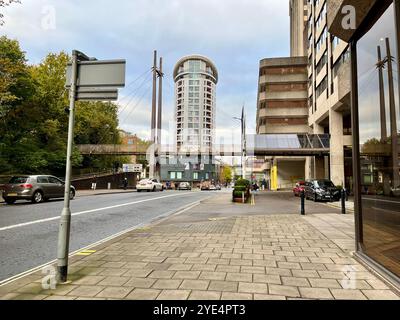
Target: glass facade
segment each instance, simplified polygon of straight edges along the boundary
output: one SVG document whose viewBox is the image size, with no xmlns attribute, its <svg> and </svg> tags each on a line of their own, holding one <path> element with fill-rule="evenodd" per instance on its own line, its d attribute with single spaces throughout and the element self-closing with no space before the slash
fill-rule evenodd
<svg viewBox="0 0 400 320">
<path fill-rule="evenodd" d="M 398 58 L 397 46 L 398 36 L 396 32 L 394 8 L 393 3 L 369 31 L 357 42 L 358 95 L 360 159 L 361 203 L 358 209 L 360 216 L 359 240 L 361 252 L 397 276 L 400 276 L 400 175 L 399 171 L 400 113 L 399 107 Z"/>
</svg>

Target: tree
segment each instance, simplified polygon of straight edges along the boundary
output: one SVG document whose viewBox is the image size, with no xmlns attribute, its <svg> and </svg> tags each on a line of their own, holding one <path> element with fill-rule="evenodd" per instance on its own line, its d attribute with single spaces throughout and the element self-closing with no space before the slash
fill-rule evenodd
<svg viewBox="0 0 400 320">
<path fill-rule="evenodd" d="M 0 0 L 0 7 L 6 7 L 13 3 L 21 3 L 21 1 L 19 0 Z M 5 21 L 4 23 L 4 16 L 0 11 L 0 26 L 4 25 Z"/>
<path fill-rule="evenodd" d="M 231 167 L 227 166 L 224 165 L 221 169 L 220 175 L 220 179 L 221 183 L 230 183 L 232 180 L 232 171 Z"/>
</svg>

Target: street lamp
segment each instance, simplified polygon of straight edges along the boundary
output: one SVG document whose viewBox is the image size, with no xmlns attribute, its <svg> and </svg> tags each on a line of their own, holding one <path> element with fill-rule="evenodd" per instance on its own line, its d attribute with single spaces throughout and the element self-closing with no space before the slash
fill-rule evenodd
<svg viewBox="0 0 400 320">
<path fill-rule="evenodd" d="M 241 118 L 235 117 L 232 118 L 241 122 L 241 160 L 242 174 L 242 178 L 245 179 L 246 179 L 246 165 L 245 161 L 246 155 L 246 122 L 244 110 L 244 106 L 243 105 Z"/>
</svg>

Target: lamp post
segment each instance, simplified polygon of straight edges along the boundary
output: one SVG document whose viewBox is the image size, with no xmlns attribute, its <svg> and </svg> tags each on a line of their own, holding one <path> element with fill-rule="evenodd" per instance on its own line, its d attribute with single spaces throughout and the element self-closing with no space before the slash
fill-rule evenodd
<svg viewBox="0 0 400 320">
<path fill-rule="evenodd" d="M 232 118 L 241 122 L 241 156 L 242 174 L 242 178 L 245 179 L 246 179 L 246 122 L 245 124 L 246 119 L 245 118 L 244 107 L 243 105 L 241 118 L 235 117 Z"/>
</svg>

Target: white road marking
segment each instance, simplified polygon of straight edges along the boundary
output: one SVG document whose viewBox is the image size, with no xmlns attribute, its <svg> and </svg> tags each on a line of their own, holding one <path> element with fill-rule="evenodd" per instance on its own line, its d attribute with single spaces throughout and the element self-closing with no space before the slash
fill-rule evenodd
<svg viewBox="0 0 400 320">
<path fill-rule="evenodd" d="M 159 200 L 172 197 L 183 196 L 192 194 L 194 193 L 183 193 L 181 194 L 177 194 L 159 197 L 155 198 L 145 199 L 127 203 L 112 206 L 100 208 L 89 210 L 79 212 L 71 214 L 71 216 L 76 216 L 102 211 L 108 210 L 121 207 L 147 202 Z M 47 218 L 18 224 L 4 227 L 0 228 L 0 231 L 3 231 L 31 225 L 41 223 L 48 222 L 60 219 L 60 215 L 55 217 Z"/>
</svg>

